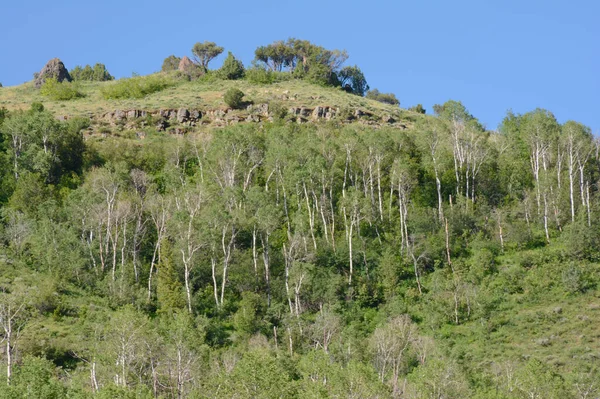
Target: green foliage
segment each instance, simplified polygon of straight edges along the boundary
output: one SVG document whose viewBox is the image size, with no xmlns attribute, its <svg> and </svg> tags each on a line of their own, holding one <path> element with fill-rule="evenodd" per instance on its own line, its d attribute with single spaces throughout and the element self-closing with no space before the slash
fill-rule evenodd
<svg viewBox="0 0 600 399">
<path fill-rule="evenodd" d="M 297 390 L 293 378 L 292 371 L 286 369 L 284 362 L 266 351 L 258 350 L 247 352 L 243 357 L 236 365 L 232 373 L 227 376 L 222 376 L 231 382 L 226 382 L 222 387 L 221 395 L 228 397 L 234 395 L 237 397 L 246 399 L 258 399 L 293 398 L 297 397 Z"/>
<path fill-rule="evenodd" d="M 284 68 L 288 68 L 294 65 L 296 54 L 293 48 L 288 41 L 288 43 L 281 41 L 277 41 L 269 45 L 258 47 L 255 51 L 255 59 L 260 62 L 264 63 L 271 71 L 276 71 L 281 72 Z"/>
<path fill-rule="evenodd" d="M 231 52 L 229 52 L 222 66 L 218 71 L 218 76 L 223 79 L 232 80 L 241 79 L 245 73 L 245 69 L 242 62 L 235 58 Z"/>
<path fill-rule="evenodd" d="M 473 115 L 471 115 L 464 105 L 459 101 L 449 100 L 442 105 L 436 104 L 433 107 L 434 113 L 441 118 L 450 121 L 454 121 L 462 123 L 473 126 L 477 130 L 482 131 L 484 130 L 483 126 L 479 122 Z"/>
<path fill-rule="evenodd" d="M 110 85 L 102 87 L 101 92 L 102 96 L 106 99 L 131 99 L 142 98 L 150 94 L 161 91 L 175 84 L 167 78 L 159 75 L 150 75 L 142 77 L 140 76 L 129 78 L 121 79 Z"/>
<path fill-rule="evenodd" d="M 48 97 L 53 100 L 60 101 L 65 101 L 80 98 L 85 96 L 81 91 L 77 83 L 68 82 L 64 81 L 59 83 L 55 78 L 47 78 L 43 84 L 40 89 L 40 93 L 44 96 Z"/>
<path fill-rule="evenodd" d="M 245 79 L 251 83 L 258 84 L 271 84 L 275 82 L 275 75 L 273 72 L 261 67 L 257 66 L 253 66 L 253 67 L 246 70 L 245 75 Z"/>
<path fill-rule="evenodd" d="M 378 101 L 384 103 L 394 105 L 400 105 L 399 101 L 393 93 L 381 93 L 376 89 L 372 89 L 374 90 L 369 90 L 366 94 L 366 98 L 367 98 Z"/>
<path fill-rule="evenodd" d="M 264 304 L 260 296 L 251 292 L 242 292 L 242 298 L 239 303 L 239 308 L 233 317 L 233 326 L 241 335 L 249 336 L 259 331 L 262 326 L 262 322 L 260 319 L 262 313 L 264 313 Z"/>
<path fill-rule="evenodd" d="M 269 113 L 273 115 L 273 117 L 277 120 L 284 120 L 288 114 L 288 109 L 282 102 L 276 101 L 270 101 L 268 105 Z"/>
<path fill-rule="evenodd" d="M 346 90 L 348 90 L 352 93 L 361 96 L 365 96 L 366 92 L 369 90 L 369 86 L 363 73 L 358 66 L 347 66 L 341 69 L 341 70 L 338 74 L 339 81 L 341 86 Z"/>
<path fill-rule="evenodd" d="M 264 65 L 268 70 L 275 72 L 280 72 L 286 68 L 292 72 L 295 78 L 305 79 L 316 84 L 328 86 L 339 86 L 338 72 L 348 57 L 346 51 L 334 50 L 328 50 L 307 41 L 291 38 L 286 41 L 278 41 L 266 46 L 262 46 L 256 49 L 255 54 L 255 61 L 260 64 Z M 357 85 L 358 90 L 363 86 Z"/>
<path fill-rule="evenodd" d="M 363 398 L 486 397 L 576 397 L 576 390 L 597 380 L 592 361 L 600 349 L 597 342 L 599 229 L 598 161 L 590 129 L 573 121 L 560 125 L 549 111 L 539 109 L 522 115 L 508 113 L 499 132 L 486 132 L 460 102 L 450 102 L 438 107 L 439 116 L 417 117 L 404 129 L 348 123 L 244 123 L 217 129 L 192 125 L 185 136 L 174 137 L 149 130 L 144 140 L 133 138 L 134 132 L 123 131 L 121 137 L 88 135 L 84 143 L 82 131 L 106 128 L 98 119 L 71 118 L 61 122 L 38 102 L 27 111 L 0 112 L 0 333 L 5 349 L 7 308 L 26 310 L 14 318 L 17 335 L 11 338 L 15 387 L 0 390 L 21 398 L 29 388 L 35 397 L 358 397 Z M 297 74 L 331 71 L 311 56 L 309 45 Z M 191 87 L 212 93 L 220 87 L 232 87 L 212 73 Z M 269 99 L 269 112 L 277 120 L 289 121 L 287 101 Z M 267 83 L 293 74 L 267 70 L 267 65 L 260 72 Z M 374 105 L 356 97 L 352 106 L 341 115 Z M 144 117 L 143 122 L 153 127 L 157 121 Z M 348 97 L 336 90 L 326 90 L 337 97 Z M 252 92 L 281 90 L 252 87 Z M 301 50 L 303 43 L 290 43 L 292 49 Z"/>
<path fill-rule="evenodd" d="M 242 100 L 245 94 L 240 90 L 236 88 L 231 88 L 226 91 L 224 95 L 224 102 L 229 106 L 234 109 L 240 108 L 243 104 L 243 100 Z"/>
<path fill-rule="evenodd" d="M 426 114 L 426 109 L 421 105 L 423 104 L 416 104 L 418 105 L 409 108 L 409 110 L 420 114 Z"/>
<path fill-rule="evenodd" d="M 178 70 L 180 61 L 181 61 L 181 58 L 174 55 L 171 55 L 164 59 L 161 69 L 162 73 L 163 72 L 175 71 Z"/>
<path fill-rule="evenodd" d="M 38 102 L 33 102 L 30 108 L 31 112 L 42 112 L 44 111 L 44 107 L 42 103 Z"/>
<path fill-rule="evenodd" d="M 80 118 L 75 118 L 67 122 L 59 122 L 50 112 L 40 111 L 41 107 L 32 105 L 32 111 L 12 113 L 3 125 L 2 133 L 5 137 L 10 139 L 13 144 L 8 156 L 11 161 L 13 176 L 17 179 L 23 171 L 38 173 L 46 183 L 58 183 L 61 177 L 70 173 L 80 173 L 85 149 L 81 131 L 90 121 Z"/>
<path fill-rule="evenodd" d="M 207 70 L 209 62 L 215 58 L 223 52 L 224 48 L 216 45 L 216 43 L 206 41 L 202 43 L 198 42 L 193 46 L 192 51 L 199 65 L 205 70 Z"/>
<path fill-rule="evenodd" d="M 77 66 L 69 72 L 71 76 L 74 81 L 95 81 L 100 82 L 114 80 L 114 78 L 107 70 L 105 65 L 100 63 L 96 63 L 93 67 L 86 65 L 85 67 Z"/>
<path fill-rule="evenodd" d="M 157 299 L 160 313 L 171 313 L 179 309 L 183 309 L 185 305 L 184 292 L 183 287 L 180 281 L 175 265 L 170 241 L 166 239 L 162 241 L 160 251 L 160 261 L 157 267 L 158 271 L 157 282 Z"/>
<path fill-rule="evenodd" d="M 19 366 L 15 370 L 10 386 L 0 390 L 0 398 L 28 398 L 51 399 L 60 399 L 66 397 L 67 389 L 59 379 L 54 365 L 47 360 L 35 357 L 27 356 Z"/>
</svg>

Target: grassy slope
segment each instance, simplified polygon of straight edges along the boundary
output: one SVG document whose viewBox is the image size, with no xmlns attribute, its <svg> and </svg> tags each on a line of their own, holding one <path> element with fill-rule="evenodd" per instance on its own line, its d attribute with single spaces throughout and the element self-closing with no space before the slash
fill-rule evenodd
<svg viewBox="0 0 600 399">
<path fill-rule="evenodd" d="M 501 365 L 536 358 L 550 365 L 554 365 L 561 374 L 565 375 L 595 366 L 600 358 L 600 294 L 597 283 L 600 272 L 600 264 L 575 261 L 563 252 L 559 243 L 551 246 L 528 251 L 510 252 L 498 258 L 498 273 L 480 285 L 478 289 L 483 301 L 495 303 L 489 314 L 457 326 L 446 325 L 435 334 L 455 359 L 459 359 L 466 367 L 475 370 L 495 370 L 494 364 Z M 574 264 L 587 275 L 586 280 L 592 284 L 583 292 L 568 290 L 569 283 L 565 281 L 565 271 Z M 536 263 L 530 267 L 524 265 L 523 259 L 528 256 L 536 258 Z"/>
<path fill-rule="evenodd" d="M 292 80 L 266 85 L 253 84 L 243 80 L 227 81 L 214 79 L 186 82 L 180 81 L 174 86 L 140 99 L 118 100 L 105 100 L 100 93 L 101 86 L 114 84 L 114 82 L 91 83 L 82 83 L 81 88 L 86 97 L 68 101 L 53 101 L 43 97 L 31 82 L 20 85 L 0 89 L 0 106 L 10 110 L 25 109 L 34 101 L 43 102 L 46 108 L 58 115 L 75 116 L 99 115 L 117 109 L 132 109 L 155 110 L 163 108 L 175 109 L 182 107 L 205 109 L 228 108 L 223 101 L 223 95 L 226 90 L 233 87 L 240 88 L 246 95 L 244 99 L 258 104 L 276 100 L 288 107 L 305 107 L 324 106 L 345 107 L 351 109 L 359 109 L 379 115 L 388 114 L 401 119 L 403 115 L 414 114 L 394 106 L 346 93 L 338 88 L 322 87 L 299 80 Z"/>
</svg>

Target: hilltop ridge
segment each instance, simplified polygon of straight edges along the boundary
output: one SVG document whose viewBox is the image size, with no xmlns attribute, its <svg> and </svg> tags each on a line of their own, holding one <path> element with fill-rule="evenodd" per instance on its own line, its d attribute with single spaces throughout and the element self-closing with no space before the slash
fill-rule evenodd
<svg viewBox="0 0 600 399">
<path fill-rule="evenodd" d="M 231 81 L 216 79 L 194 81 L 177 81 L 173 86 L 139 99 L 120 100 L 104 99 L 101 94 L 102 88 L 115 84 L 115 82 L 86 82 L 79 84 L 83 97 L 68 101 L 60 101 L 49 99 L 36 90 L 31 82 L 16 86 L 3 88 L 0 92 L 0 106 L 9 110 L 28 109 L 32 102 L 42 102 L 45 108 L 63 120 L 77 116 L 89 117 L 92 121 L 92 131 L 98 131 L 101 127 L 121 125 L 134 129 L 140 127 L 136 120 L 148 116 L 155 116 L 154 127 L 182 126 L 188 129 L 198 126 L 213 126 L 220 127 L 241 122 L 264 122 L 279 117 L 289 122 L 302 123 L 311 123 L 323 121 L 336 121 L 342 123 L 356 122 L 372 126 L 390 126 L 404 129 L 422 115 L 395 106 L 347 93 L 338 88 L 324 87 L 304 81 L 294 80 L 279 82 L 267 85 L 255 84 L 242 80 Z M 223 101 L 224 93 L 235 86 L 244 92 L 245 106 L 241 109 L 232 109 Z M 161 73 L 168 78 L 173 74 Z"/>
</svg>

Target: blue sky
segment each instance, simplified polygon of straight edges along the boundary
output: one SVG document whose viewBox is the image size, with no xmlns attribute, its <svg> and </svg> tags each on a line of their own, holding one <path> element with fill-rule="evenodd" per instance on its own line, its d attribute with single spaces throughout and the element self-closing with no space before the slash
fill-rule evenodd
<svg viewBox="0 0 600 399">
<path fill-rule="evenodd" d="M 478 0 L 393 1 L 271 0 L 237 1 L 171 1 L 137 0 L 90 2 L 68 0 L 51 3 L 33 0 L 3 4 L 0 16 L 0 82 L 6 86 L 19 84 L 30 79 L 51 58 L 59 56 L 70 70 L 74 65 L 102 62 L 115 77 L 130 77 L 132 73 L 147 74 L 159 70 L 164 58 L 171 54 L 188 55 L 195 42 L 207 40 L 217 42 L 249 65 L 256 47 L 290 37 L 305 39 L 328 48 L 346 49 L 350 56 L 347 64 L 360 66 L 371 87 L 396 94 L 404 108 L 421 102 L 430 113 L 432 105 L 451 99 L 459 100 L 490 129 L 496 128 L 508 109 L 521 113 L 540 107 L 552 111 L 561 123 L 572 118 L 589 126 L 597 136 L 600 132 L 600 1 Z M 211 64 L 212 69 L 221 65 L 222 57 Z"/>
</svg>

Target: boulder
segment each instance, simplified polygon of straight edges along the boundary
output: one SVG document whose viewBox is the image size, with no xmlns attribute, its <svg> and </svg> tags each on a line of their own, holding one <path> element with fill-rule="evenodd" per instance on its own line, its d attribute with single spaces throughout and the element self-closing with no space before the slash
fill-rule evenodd
<svg viewBox="0 0 600 399">
<path fill-rule="evenodd" d="M 34 81 L 35 87 L 37 88 L 41 87 L 47 78 L 55 78 L 59 82 L 67 81 L 71 83 L 72 79 L 68 71 L 61 60 L 57 58 L 54 58 L 47 63 L 37 76 Z"/>
<path fill-rule="evenodd" d="M 198 121 L 202 116 L 202 114 L 200 110 L 192 110 L 190 113 L 190 119 L 194 121 Z"/>
<path fill-rule="evenodd" d="M 195 68 L 196 66 L 190 58 L 186 56 L 184 56 L 180 61 L 178 68 L 179 71 L 184 72 L 189 72 Z"/>
<path fill-rule="evenodd" d="M 190 113 L 188 109 L 184 108 L 180 108 L 177 112 L 177 121 L 180 123 L 182 123 L 188 120 Z"/>
</svg>

